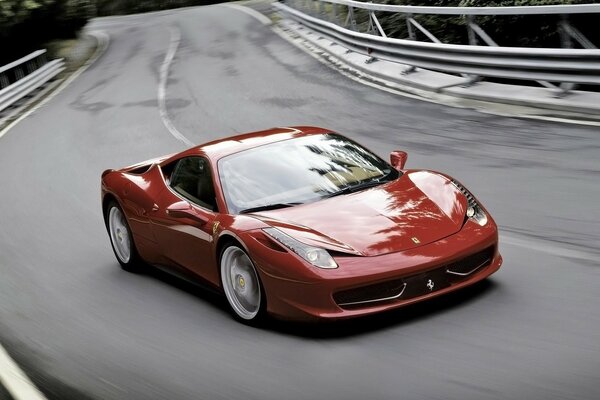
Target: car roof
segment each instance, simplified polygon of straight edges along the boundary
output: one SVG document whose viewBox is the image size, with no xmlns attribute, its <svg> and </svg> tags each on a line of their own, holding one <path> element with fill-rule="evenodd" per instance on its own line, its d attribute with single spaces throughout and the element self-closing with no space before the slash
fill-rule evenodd
<svg viewBox="0 0 600 400">
<path fill-rule="evenodd" d="M 165 164 L 174 159 L 180 158 L 184 156 L 201 155 L 205 155 L 214 162 L 223 157 L 246 150 L 264 145 L 303 136 L 330 133 L 333 131 L 322 128 L 311 126 L 295 126 L 291 127 L 279 127 L 261 131 L 247 133 L 215 140 L 198 146 L 193 147 L 164 161 Z"/>
</svg>

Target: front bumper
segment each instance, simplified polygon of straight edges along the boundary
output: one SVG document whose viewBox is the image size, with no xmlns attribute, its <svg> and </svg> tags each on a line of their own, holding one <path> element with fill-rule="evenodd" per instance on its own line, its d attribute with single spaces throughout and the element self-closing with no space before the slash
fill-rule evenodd
<svg viewBox="0 0 600 400">
<path fill-rule="evenodd" d="M 302 279 L 293 279 L 273 272 L 273 267 L 264 268 L 260 260 L 255 260 L 267 295 L 268 312 L 280 318 L 297 320 L 340 319 L 371 314 L 401 307 L 463 288 L 482 280 L 498 270 L 503 262 L 498 250 L 498 235 L 494 223 L 486 228 L 466 225 L 461 232 L 436 242 L 406 251 L 370 257 L 342 256 L 334 257 L 340 268 L 332 270 L 317 270 L 316 275 Z M 465 260 L 473 259 L 475 254 L 490 254 L 480 265 L 461 269 L 457 267 Z M 382 288 L 380 298 L 374 292 L 374 288 Z M 361 292 L 366 293 L 362 300 L 355 295 Z"/>
</svg>

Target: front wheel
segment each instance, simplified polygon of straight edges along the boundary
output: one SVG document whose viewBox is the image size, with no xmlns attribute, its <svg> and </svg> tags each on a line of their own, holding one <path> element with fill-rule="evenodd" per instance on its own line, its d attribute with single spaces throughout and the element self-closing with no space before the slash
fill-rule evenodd
<svg viewBox="0 0 600 400">
<path fill-rule="evenodd" d="M 106 223 L 112 247 L 115 255 L 122 268 L 129 272 L 140 272 L 142 263 L 137 252 L 129 226 L 123 211 L 117 203 L 113 201 L 108 205 L 106 215 Z"/>
<path fill-rule="evenodd" d="M 221 254 L 220 261 L 221 283 L 230 307 L 236 317 L 246 322 L 256 322 L 264 315 L 264 291 L 261 286 L 260 280 L 253 263 L 244 250 L 233 244 L 225 247 Z"/>
</svg>

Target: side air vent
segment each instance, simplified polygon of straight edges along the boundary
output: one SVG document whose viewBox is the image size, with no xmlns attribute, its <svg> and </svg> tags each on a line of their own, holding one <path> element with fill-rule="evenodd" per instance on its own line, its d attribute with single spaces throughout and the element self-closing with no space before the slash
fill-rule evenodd
<svg viewBox="0 0 600 400">
<path fill-rule="evenodd" d="M 129 174 L 134 174 L 138 175 L 146 173 L 152 166 L 152 164 L 148 164 L 150 165 L 145 165 L 132 169 L 124 171 Z"/>
</svg>

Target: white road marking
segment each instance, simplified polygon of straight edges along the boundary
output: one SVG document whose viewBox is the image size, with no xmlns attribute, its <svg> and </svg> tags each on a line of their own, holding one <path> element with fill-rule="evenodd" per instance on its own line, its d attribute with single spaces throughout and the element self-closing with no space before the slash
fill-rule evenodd
<svg viewBox="0 0 600 400">
<path fill-rule="evenodd" d="M 595 263 L 598 263 L 600 259 L 599 255 L 589 252 L 557 246 L 555 242 L 543 240 L 530 239 L 525 237 L 519 237 L 508 234 L 503 234 L 500 228 L 500 239 L 499 237 L 500 247 L 503 244 L 526 248 L 556 256 L 577 259 Z"/>
<path fill-rule="evenodd" d="M 264 25 L 271 25 L 272 23 L 271 19 L 259 12 L 251 8 L 237 4 L 233 3 L 222 3 L 215 6 L 226 7 L 236 9 L 245 13 L 255 18 Z"/>
<path fill-rule="evenodd" d="M 108 47 L 110 40 L 109 35 L 102 31 L 92 31 L 88 33 L 95 37 L 98 42 L 98 47 L 90 59 L 76 71 L 66 79 L 62 83 L 59 87 L 43 100 L 34 107 L 33 107 L 18 118 L 2 130 L 0 132 L 0 139 L 11 129 L 23 120 L 43 106 L 57 95 L 82 73 L 94 63 L 104 52 Z"/>
<path fill-rule="evenodd" d="M 169 47 L 160 68 L 160 76 L 158 88 L 158 95 L 159 114 L 164 125 L 171 134 L 174 137 L 185 144 L 189 147 L 191 147 L 195 144 L 185 137 L 173 124 L 168 115 L 166 104 L 166 92 L 169 69 L 175 55 L 180 42 L 181 36 L 179 30 L 174 27 L 170 27 L 171 37 Z"/>
<path fill-rule="evenodd" d="M 543 116 L 532 115 L 528 115 L 523 118 L 537 120 L 541 120 L 549 122 L 553 122 L 570 124 L 574 124 L 588 126 L 593 126 L 598 127 L 600 126 L 600 122 L 596 121 L 588 120 L 590 121 L 582 120 L 577 120 L 566 118 L 561 117 Z M 498 116 L 503 114 L 497 113 Z M 507 116 L 511 116 L 509 113 Z"/>
<path fill-rule="evenodd" d="M 15 400 L 48 400 L 35 386 L 9 355 L 4 348 L 0 344 L 0 382 L 8 391 Z"/>
</svg>

